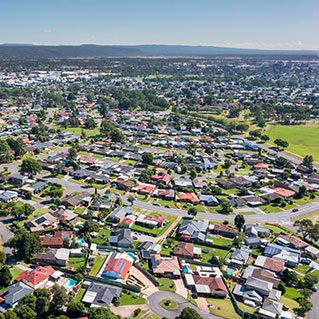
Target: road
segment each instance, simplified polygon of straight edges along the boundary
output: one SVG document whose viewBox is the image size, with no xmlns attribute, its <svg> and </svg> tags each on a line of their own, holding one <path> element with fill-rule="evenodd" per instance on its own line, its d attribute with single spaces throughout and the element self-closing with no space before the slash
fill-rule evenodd
<svg viewBox="0 0 319 319">
<path fill-rule="evenodd" d="M 216 316 L 203 311 L 191 303 L 183 297 L 177 294 L 171 292 L 165 291 L 159 291 L 149 296 L 147 300 L 149 307 L 151 311 L 160 316 L 169 319 L 174 319 L 179 316 L 181 312 L 184 308 L 189 307 L 194 309 L 205 319 L 222 319 L 218 316 Z M 178 303 L 178 308 L 172 311 L 164 309 L 160 304 L 161 300 L 169 298 L 173 300 Z"/>
<path fill-rule="evenodd" d="M 3 243 L 7 243 L 8 240 L 14 236 L 13 232 L 12 232 L 7 228 L 6 223 L 7 217 L 4 217 L 0 219 L 0 234 L 2 242 Z M 11 254 L 11 248 L 3 246 L 4 250 L 6 253 L 7 254 Z"/>
<path fill-rule="evenodd" d="M 311 295 L 311 301 L 313 305 L 312 309 L 310 311 L 307 316 L 308 319 L 318 319 L 319 317 L 319 284 L 317 284 L 316 289 L 317 287 L 317 292 L 316 292 Z"/>
</svg>

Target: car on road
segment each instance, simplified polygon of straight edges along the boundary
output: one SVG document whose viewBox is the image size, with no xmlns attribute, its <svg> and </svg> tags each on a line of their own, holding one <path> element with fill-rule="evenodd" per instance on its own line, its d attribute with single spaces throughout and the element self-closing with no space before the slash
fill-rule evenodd
<svg viewBox="0 0 319 319">
<path fill-rule="evenodd" d="M 300 210 L 298 208 L 294 208 L 293 210 L 292 208 L 292 212 L 298 212 Z"/>
<path fill-rule="evenodd" d="M 153 203 L 154 207 L 155 206 L 161 207 L 161 204 L 159 203 Z"/>
</svg>

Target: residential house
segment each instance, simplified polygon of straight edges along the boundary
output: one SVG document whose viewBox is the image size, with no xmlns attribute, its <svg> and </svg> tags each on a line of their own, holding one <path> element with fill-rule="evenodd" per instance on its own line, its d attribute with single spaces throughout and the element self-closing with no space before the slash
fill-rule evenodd
<svg viewBox="0 0 319 319">
<path fill-rule="evenodd" d="M 182 258 L 191 259 L 195 258 L 197 259 L 201 258 L 201 248 L 197 247 L 195 247 L 193 243 L 187 242 L 178 242 L 177 246 L 173 249 L 173 254 L 177 256 Z"/>
<path fill-rule="evenodd" d="M 92 307 L 108 307 L 112 305 L 120 296 L 122 289 L 122 288 L 115 286 L 94 282 L 90 284 L 90 285 L 87 289 L 82 299 L 83 303 L 91 306 Z"/>
<path fill-rule="evenodd" d="M 192 192 L 185 192 L 187 193 L 181 192 L 176 195 L 176 201 L 186 202 L 194 204 L 199 204 L 200 202 L 200 201 L 196 194 Z"/>
<path fill-rule="evenodd" d="M 256 258 L 254 265 L 274 272 L 277 274 L 280 274 L 284 271 L 285 267 L 285 263 L 284 261 L 278 260 L 268 257 L 262 256 L 261 255 Z"/>
<path fill-rule="evenodd" d="M 105 262 L 101 276 L 104 277 L 117 280 L 125 280 L 128 274 L 130 268 L 133 264 L 134 263 L 134 259 L 131 254 L 125 253 L 111 252 L 113 253 L 110 253 Z"/>
<path fill-rule="evenodd" d="M 200 243 L 205 241 L 208 228 L 209 224 L 208 220 L 198 221 L 194 220 L 184 219 L 178 228 L 177 232 L 178 236 L 185 240 L 187 240 Z"/>
<path fill-rule="evenodd" d="M 157 189 L 159 188 L 155 189 L 152 195 L 155 197 L 156 197 L 167 200 L 174 200 L 175 198 L 175 191 L 172 189 Z"/>
<path fill-rule="evenodd" d="M 29 286 L 34 289 L 44 288 L 50 277 L 55 271 L 54 267 L 48 266 L 44 267 L 40 266 L 36 268 L 31 270 L 27 270 L 20 274 L 16 279 L 17 282 L 21 281 Z"/>
<path fill-rule="evenodd" d="M 129 248 L 132 246 L 133 242 L 132 233 L 130 229 L 124 228 L 126 229 L 119 229 L 114 232 L 109 238 L 109 243 L 114 246 L 125 248 Z"/>
<path fill-rule="evenodd" d="M 214 225 L 212 229 L 212 233 L 215 234 L 225 237 L 230 238 L 235 238 L 238 232 L 236 228 L 235 227 L 228 224 L 227 225 L 223 224 L 216 224 L 218 225 Z"/>
<path fill-rule="evenodd" d="M 67 207 L 71 207 L 76 208 L 82 205 L 89 205 L 92 199 L 92 195 L 90 193 L 86 192 L 81 192 L 81 193 L 74 195 L 72 195 L 65 199 L 62 203 L 63 205 Z"/>
<path fill-rule="evenodd" d="M 32 293 L 35 290 L 28 285 L 22 282 L 17 282 L 10 286 L 9 286 L 7 290 L 1 295 L 0 300 L 0 312 L 4 313 L 8 309 L 13 308 L 17 305 L 18 301 L 24 297 L 25 296 Z"/>
<path fill-rule="evenodd" d="M 181 275 L 180 268 L 177 257 L 176 256 L 168 257 L 163 257 L 158 254 L 156 254 L 152 256 L 151 261 L 151 265 L 154 275 L 161 277 L 178 278 L 180 278 Z"/>
</svg>

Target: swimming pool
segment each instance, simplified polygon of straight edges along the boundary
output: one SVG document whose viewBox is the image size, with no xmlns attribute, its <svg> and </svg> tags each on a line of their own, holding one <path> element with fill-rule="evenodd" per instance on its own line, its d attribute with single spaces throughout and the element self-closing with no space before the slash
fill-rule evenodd
<svg viewBox="0 0 319 319">
<path fill-rule="evenodd" d="M 84 238 L 80 238 L 80 237 L 76 239 L 76 243 L 78 243 L 80 245 L 84 244 L 85 242 Z"/>
<path fill-rule="evenodd" d="M 70 290 L 75 284 L 76 286 L 77 281 L 73 279 L 71 279 L 69 278 L 63 286 L 65 288 L 68 290 Z"/>
</svg>

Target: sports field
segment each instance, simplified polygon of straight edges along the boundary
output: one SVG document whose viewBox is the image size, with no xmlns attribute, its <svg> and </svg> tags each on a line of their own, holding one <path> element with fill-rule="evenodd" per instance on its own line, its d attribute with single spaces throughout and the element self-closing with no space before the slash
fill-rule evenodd
<svg viewBox="0 0 319 319">
<path fill-rule="evenodd" d="M 315 161 L 319 163 L 319 123 L 309 123 L 305 125 L 295 125 L 291 126 L 281 125 L 274 125 L 268 127 L 266 133 L 270 138 L 270 143 L 272 143 L 275 139 L 280 138 L 287 141 L 289 144 L 287 151 L 298 155 L 302 157 L 306 155 L 313 155 Z"/>
</svg>

